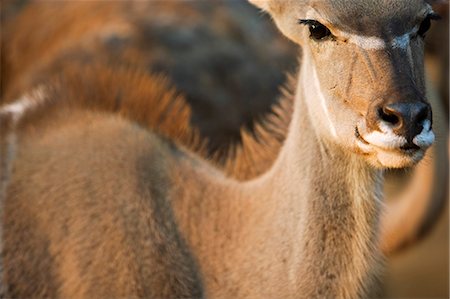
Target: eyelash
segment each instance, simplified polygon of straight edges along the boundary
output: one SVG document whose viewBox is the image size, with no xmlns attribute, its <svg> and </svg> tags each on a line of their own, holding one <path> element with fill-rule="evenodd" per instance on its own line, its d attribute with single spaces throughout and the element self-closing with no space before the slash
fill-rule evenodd
<svg viewBox="0 0 450 299">
<path fill-rule="evenodd" d="M 297 21 L 299 24 L 306 25 L 309 27 L 310 34 L 310 38 L 311 38 L 317 41 L 320 41 L 333 36 L 328 28 L 319 22 L 318 21 L 306 19 L 307 20 L 301 19 Z"/>
<path fill-rule="evenodd" d="M 432 13 L 426 16 L 426 17 L 421 23 L 417 32 L 417 35 L 422 37 L 423 39 L 425 36 L 427 31 L 430 29 L 432 20 L 440 20 L 441 18 L 438 14 L 434 13 Z"/>
</svg>

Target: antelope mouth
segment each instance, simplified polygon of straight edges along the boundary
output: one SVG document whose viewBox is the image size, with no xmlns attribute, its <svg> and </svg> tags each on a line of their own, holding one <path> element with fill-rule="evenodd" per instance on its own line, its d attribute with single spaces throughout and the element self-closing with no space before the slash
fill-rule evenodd
<svg viewBox="0 0 450 299">
<path fill-rule="evenodd" d="M 357 126 L 355 126 L 355 133 L 356 143 L 360 153 L 366 156 L 374 156 L 376 161 L 371 161 L 377 166 L 392 168 L 398 168 L 409 167 L 415 164 L 421 160 L 425 154 L 426 151 L 431 145 L 434 140 L 434 135 L 431 129 L 426 129 L 424 125 L 424 131 L 416 136 L 413 140 L 413 142 L 407 142 L 406 138 L 397 135 L 384 133 L 376 131 L 368 134 L 362 134 L 361 129 Z"/>
<path fill-rule="evenodd" d="M 359 131 L 358 126 L 355 126 L 355 137 L 356 137 L 358 141 L 362 142 L 364 144 L 369 145 L 369 144 L 362 136 Z"/>
</svg>

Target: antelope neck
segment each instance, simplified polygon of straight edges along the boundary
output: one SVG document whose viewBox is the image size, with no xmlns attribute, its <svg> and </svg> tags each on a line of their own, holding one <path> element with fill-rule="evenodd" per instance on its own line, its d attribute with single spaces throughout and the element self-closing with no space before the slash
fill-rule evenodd
<svg viewBox="0 0 450 299">
<path fill-rule="evenodd" d="M 362 295 L 370 278 L 375 278 L 373 270 L 378 262 L 377 237 L 382 178 L 381 171 L 372 168 L 356 154 L 349 153 L 331 141 L 320 138 L 314 130 L 314 122 L 306 111 L 307 103 L 318 103 L 318 101 L 306 101 L 305 97 L 318 96 L 305 94 L 301 81 L 299 77 L 293 118 L 286 141 L 272 169 L 254 183 L 259 185 L 261 197 L 268 193 L 266 204 L 280 211 L 277 223 L 290 222 L 289 228 L 295 230 L 296 240 L 286 242 L 292 247 L 289 274 L 290 280 L 295 284 L 305 298 L 321 297 L 354 298 Z"/>
</svg>

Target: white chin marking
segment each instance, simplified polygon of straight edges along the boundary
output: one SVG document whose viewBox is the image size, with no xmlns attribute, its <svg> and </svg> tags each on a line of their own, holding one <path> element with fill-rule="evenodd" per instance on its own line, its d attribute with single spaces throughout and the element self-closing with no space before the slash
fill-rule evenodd
<svg viewBox="0 0 450 299">
<path fill-rule="evenodd" d="M 435 137 L 434 133 L 431 128 L 431 124 L 429 120 L 425 120 L 423 124 L 423 128 L 420 134 L 416 135 L 413 140 L 413 143 L 422 148 L 423 147 L 427 147 L 431 146 L 435 139 Z"/>
<path fill-rule="evenodd" d="M 376 131 L 367 134 L 362 136 L 368 143 L 372 144 L 381 148 L 390 149 L 396 149 L 406 144 L 407 142 L 406 138 L 402 136 L 395 134 L 389 126 L 381 122 L 379 126 L 382 132 Z"/>
<path fill-rule="evenodd" d="M 424 151 L 419 150 L 415 152 L 412 156 L 398 154 L 398 153 L 387 152 L 380 150 L 382 151 L 377 151 L 377 159 L 382 166 L 390 168 L 400 168 L 413 165 L 415 163 L 419 161 L 424 155 Z"/>
</svg>

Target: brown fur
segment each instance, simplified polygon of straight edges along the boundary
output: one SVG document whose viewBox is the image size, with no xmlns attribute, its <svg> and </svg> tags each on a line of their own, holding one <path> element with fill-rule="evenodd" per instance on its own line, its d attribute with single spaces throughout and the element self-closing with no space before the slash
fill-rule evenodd
<svg viewBox="0 0 450 299">
<path fill-rule="evenodd" d="M 238 130 L 242 127 L 252 128 L 254 119 L 269 111 L 270 105 L 279 94 L 278 88 L 284 81 L 284 71 L 295 70 L 297 49 L 281 36 L 268 18 L 259 16 L 254 8 L 244 2 L 218 0 L 213 2 L 201 1 L 130 1 L 126 3 L 114 2 L 69 2 L 48 3 L 42 2 L 25 5 L 19 14 L 27 17 L 19 18 L 9 17 L 3 25 L 0 35 L 5 35 L 8 41 L 3 47 L 2 75 L 9 78 L 13 74 L 15 83 L 9 81 L 5 86 L 5 95 L 12 101 L 35 84 L 30 78 L 45 78 L 49 72 L 58 73 L 65 61 L 77 57 L 86 61 L 103 60 L 126 63 L 151 73 L 156 72 L 165 74 L 192 107 L 192 125 L 198 127 L 202 136 L 208 137 L 208 148 L 210 152 L 225 149 L 224 145 L 241 140 Z M 53 34 L 59 28 L 68 27 L 67 20 L 61 20 L 58 15 L 70 16 L 72 27 L 83 27 L 90 23 L 90 30 L 76 37 L 70 29 L 65 35 Z M 36 24 L 47 21 L 41 15 L 53 20 L 39 27 L 39 34 L 35 34 L 36 28 L 24 25 L 32 18 Z M 42 60 L 55 45 L 57 50 L 49 60 Z M 116 14 L 116 19 L 103 16 L 103 11 Z M 30 61 L 18 58 L 29 57 L 33 65 L 19 66 Z M 271 40 L 270 45 L 261 39 L 261 34 Z M 8 76 L 7 63 L 15 67 L 8 73 L 15 73 Z M 97 16 L 88 10 L 99 11 Z M 57 43 L 53 39 L 62 40 Z"/>
<path fill-rule="evenodd" d="M 3 34 L 7 43 L 4 57 L 6 66 L 3 70 L 5 80 L 3 84 L 3 102 L 11 102 L 18 98 L 25 90 L 29 90 L 71 66 L 79 64 L 104 63 L 112 67 L 119 66 L 120 68 L 141 69 L 146 59 L 144 53 L 137 49 L 132 49 L 118 56 L 103 44 L 101 35 L 121 36 L 122 29 L 133 25 L 129 23 L 122 23 L 120 10 L 125 9 L 121 4 L 113 3 L 107 5 L 107 13 L 100 15 L 93 24 L 89 21 L 98 4 L 74 4 L 66 3 L 57 7 L 40 3 L 28 6 L 24 12 L 11 22 L 8 22 Z M 285 89 L 283 97 L 273 110 L 262 123 L 256 125 L 255 133 L 242 129 L 243 146 L 231 147 L 226 155 L 221 151 L 210 157 L 231 176 L 244 180 L 257 176 L 268 169 L 277 155 L 285 137 L 292 113 L 293 89 L 295 79 L 291 78 Z M 178 139 L 178 132 L 171 134 L 171 128 L 165 125 L 187 129 L 190 119 L 173 117 L 167 124 L 159 124 L 169 137 Z M 49 38 L 40 38 L 32 33 L 34 28 L 27 24 L 32 15 L 35 23 L 41 23 L 46 26 L 39 29 L 42 36 L 51 37 L 51 43 L 47 42 Z M 154 113 L 146 116 L 148 128 L 153 128 L 158 119 L 158 114 Z M 186 105 L 184 100 L 177 100 L 177 106 L 191 115 L 190 108 Z M 53 22 L 45 22 L 46 18 L 57 11 L 60 17 Z M 136 28 L 125 30 L 125 36 L 138 37 L 133 35 L 140 29 Z M 171 101 L 168 97 L 167 101 L 161 98 L 157 105 L 171 105 Z M 68 27 L 72 29 L 60 35 L 54 32 Z M 70 21 L 83 16 L 84 23 Z M 190 143 L 182 137 L 179 141 L 190 147 Z M 94 34 L 88 31 L 93 25 L 98 28 Z M 210 156 L 202 147 L 199 153 L 205 156 Z M 143 113 L 137 119 L 140 123 L 145 114 Z M 197 148 L 196 141 L 192 148 Z M 26 47 L 19 46 L 26 43 Z M 114 14 L 118 17 L 113 18 Z"/>
<path fill-rule="evenodd" d="M 137 74 L 103 71 L 100 77 L 98 66 L 69 70 L 46 88 L 44 103 L 24 116 L 15 130 L 18 136 L 16 158 L 13 162 L 14 174 L 8 185 L 4 210 L 4 254 L 5 278 L 9 287 L 9 295 L 20 297 L 33 295 L 71 297 L 145 296 L 166 298 L 198 296 L 202 293 L 199 279 L 188 279 L 197 273 L 186 248 L 171 223 L 175 220 L 200 264 L 208 294 L 218 296 L 248 296 L 268 294 L 289 296 L 300 291 L 285 283 L 257 289 L 256 284 L 263 279 L 265 271 L 259 271 L 257 265 L 277 276 L 289 269 L 293 262 L 298 263 L 295 252 L 285 252 L 283 247 L 260 243 L 270 232 L 255 233 L 251 222 L 269 222 L 274 231 L 288 224 L 276 219 L 282 215 L 267 214 L 267 204 L 244 209 L 258 212 L 237 214 L 235 219 L 227 219 L 230 208 L 237 211 L 243 209 L 237 191 L 223 189 L 222 192 L 232 192 L 232 202 L 220 201 L 206 194 L 214 194 L 214 188 L 222 188 L 214 178 L 220 179 L 221 175 L 200 161 L 176 149 L 126 120 L 130 107 L 140 107 L 140 111 L 164 90 L 163 82 L 157 79 L 154 85 Z M 346 221 L 365 221 L 374 218 L 376 207 L 368 207 L 368 216 L 362 210 L 355 215 L 344 216 L 348 207 L 346 202 L 336 202 L 336 208 L 344 222 L 332 224 L 326 229 L 329 236 L 313 246 L 327 246 L 320 242 L 345 242 L 338 237 Z M 97 80 L 112 88 L 114 80 L 120 80 L 125 101 L 118 108 L 109 104 L 115 102 L 116 89 L 87 88 Z M 280 268 L 275 261 L 261 261 L 259 255 L 249 260 L 248 250 L 255 250 L 255 245 L 261 254 L 286 259 Z M 324 274 L 335 279 L 350 279 L 347 275 L 342 276 L 327 266 L 331 261 L 323 260 L 323 266 L 329 268 Z M 147 86 L 145 100 L 133 96 L 134 92 L 129 86 Z M 98 176 L 95 171 L 105 167 L 121 170 Z M 310 289 L 306 293 L 325 292 L 341 292 L 335 289 Z M 204 190 L 199 185 L 202 180 L 211 180 L 211 186 Z M 168 184 L 190 186 L 186 189 L 167 189 Z M 151 276 L 156 267 L 161 267 L 162 278 Z M 279 241 L 296 240 L 295 236 L 283 235 Z M 239 245 L 229 242 L 228 238 L 242 240 Z M 27 259 L 20 259 L 17 251 L 26 253 Z M 346 288 L 345 292 L 361 292 L 360 286 L 354 290 Z M 91 101 L 82 101 L 88 90 Z M 16 239 L 22 232 L 27 232 L 25 239 Z M 244 285 L 238 286 L 242 277 L 247 277 Z M 315 224 L 311 222 L 308 227 L 314 231 Z M 356 236 L 347 236 L 349 243 Z M 225 264 L 217 263 L 218 259 L 224 259 Z M 167 285 L 160 282 L 167 281 L 175 283 Z M 140 85 L 137 78 L 148 84 Z M 55 183 L 55 178 L 66 178 Z M 30 178 L 26 183 L 21 177 Z M 28 198 L 35 198 L 32 205 Z M 302 289 L 306 292 L 309 282 Z M 313 185 L 321 186 L 321 180 Z M 236 225 L 242 226 L 243 230 L 237 229 Z M 143 106 L 132 105 L 140 102 Z"/>
<path fill-rule="evenodd" d="M 170 213 L 161 217 L 163 224 L 155 223 L 157 224 L 150 223 L 149 227 L 156 227 L 156 229 L 151 229 L 151 232 L 160 231 L 164 231 L 164 227 L 169 221 L 168 230 L 169 237 L 174 230 L 176 231 L 175 226 L 170 224 L 173 219 L 179 219 L 183 234 L 189 234 L 189 243 L 195 252 L 194 256 L 202 260 L 202 269 L 206 275 L 207 284 L 209 287 L 209 291 L 213 294 L 226 294 L 227 290 L 232 293 L 227 294 L 244 295 L 252 289 L 251 286 L 256 286 L 258 282 L 258 276 L 249 281 L 247 287 L 237 287 L 233 290 L 232 284 L 223 286 L 223 283 L 214 273 L 227 273 L 228 270 L 219 265 L 214 265 L 217 256 L 215 256 L 217 249 L 205 250 L 209 247 L 204 243 L 208 243 L 207 239 L 215 234 L 212 232 L 209 234 L 207 233 L 208 229 L 204 227 L 203 223 L 209 219 L 214 219 L 214 215 L 212 218 L 205 217 L 205 219 L 200 219 L 196 220 L 186 219 L 187 215 L 190 215 L 198 209 L 198 213 L 204 214 L 205 212 L 210 211 L 210 205 L 214 205 L 218 203 L 205 199 L 199 202 L 194 198 L 201 198 L 201 196 L 196 193 L 196 187 L 199 183 L 192 182 L 193 178 L 189 178 L 192 174 L 190 173 L 192 165 L 190 164 L 194 163 L 194 169 L 196 168 L 198 163 L 203 166 L 203 162 L 199 162 L 195 159 L 191 162 L 190 154 L 183 153 L 169 146 L 164 142 L 159 141 L 158 138 L 150 137 L 153 135 L 147 136 L 147 132 L 143 132 L 143 137 L 135 137 L 133 131 L 135 126 L 123 120 L 129 120 L 137 123 L 145 127 L 148 127 L 164 136 L 168 136 L 174 139 L 179 143 L 190 147 L 195 150 L 202 147 L 200 146 L 195 133 L 189 130 L 187 124 L 188 124 L 189 114 L 187 108 L 178 100 L 172 101 L 176 97 L 174 93 L 166 89 L 163 80 L 156 78 L 148 78 L 145 74 L 131 70 L 129 71 L 120 67 L 112 67 L 106 64 L 106 67 L 102 64 L 89 67 L 84 66 L 80 67 L 75 65 L 68 64 L 60 78 L 54 79 L 45 78 L 43 81 L 47 83 L 44 87 L 46 98 L 47 98 L 46 103 L 43 107 L 37 109 L 29 115 L 27 114 L 25 118 L 21 120 L 18 130 L 19 134 L 23 134 L 19 142 L 20 146 L 26 148 L 25 144 L 34 145 L 37 141 L 38 149 L 40 148 L 40 141 L 37 140 L 38 137 L 33 134 L 33 131 L 39 131 L 39 137 L 49 134 L 48 141 L 51 147 L 55 146 L 52 134 L 56 134 L 56 139 L 61 138 L 57 136 L 63 136 L 66 134 L 70 136 L 68 141 L 67 138 L 63 138 L 61 142 L 61 152 L 66 153 L 70 152 L 72 148 L 75 148 L 75 145 L 86 142 L 88 144 L 85 153 L 84 151 L 80 153 L 80 157 L 88 157 L 89 149 L 93 150 L 95 147 L 100 152 L 104 152 L 104 156 L 123 157 L 124 152 L 116 151 L 106 154 L 110 151 L 109 146 L 114 148 L 113 144 L 121 150 L 125 150 L 120 146 L 122 142 L 114 143 L 111 140 L 120 140 L 120 138 L 114 138 L 114 136 L 122 136 L 123 132 L 121 131 L 128 132 L 133 136 L 129 139 L 125 139 L 124 143 L 129 144 L 134 144 L 135 140 L 147 139 L 150 147 L 149 150 L 145 150 L 145 158 L 142 163 L 144 169 L 143 171 L 145 179 L 151 181 L 156 181 L 155 185 L 158 185 L 157 190 L 150 192 L 150 203 L 156 200 L 163 198 L 162 203 L 158 203 L 158 205 L 167 205 L 166 200 L 167 196 L 163 194 L 165 189 L 160 186 L 166 186 L 166 184 L 170 184 L 171 179 L 175 178 L 175 185 L 191 183 L 187 185 L 192 187 L 187 191 L 175 191 L 175 198 L 180 197 L 180 201 L 171 203 L 176 207 L 181 206 L 180 208 L 175 208 L 176 217 L 172 216 Z M 244 135 L 245 144 L 243 149 L 238 150 L 237 159 L 231 160 L 228 163 L 227 169 L 232 173 L 241 173 L 241 170 L 244 171 L 242 177 L 247 176 L 253 176 L 259 173 L 261 173 L 271 165 L 269 164 L 262 164 L 257 166 L 258 168 L 245 167 L 246 163 L 250 166 L 260 159 L 263 161 L 267 161 L 272 155 L 270 151 L 261 150 L 260 144 L 268 144 L 270 148 L 276 149 L 276 145 L 279 145 L 283 139 L 283 132 L 287 132 L 286 128 L 289 123 L 288 118 L 274 117 L 273 120 L 277 123 L 266 125 L 266 127 L 261 127 L 257 129 L 257 139 L 250 138 L 250 135 Z M 177 285 L 176 284 L 170 285 L 165 290 L 161 285 L 157 278 L 155 278 L 155 285 L 150 284 L 146 285 L 151 289 L 145 292 L 144 284 L 139 279 L 145 276 L 145 269 L 141 277 L 135 281 L 136 288 L 132 290 L 118 284 L 116 289 L 112 288 L 108 283 L 101 284 L 103 287 L 96 290 L 83 287 L 78 289 L 73 289 L 69 286 L 66 287 L 63 282 L 59 293 L 47 293 L 47 290 L 41 292 L 42 294 L 51 296 L 53 294 L 58 294 L 64 296 L 77 295 L 91 295 L 106 296 L 113 293 L 118 294 L 119 290 L 124 291 L 123 296 L 133 294 L 142 296 L 148 294 L 156 296 L 167 296 L 167 294 L 173 294 L 179 296 L 175 294 L 199 295 L 201 293 L 200 280 L 195 278 L 191 280 L 187 280 L 186 287 L 179 290 L 175 290 Z M 175 249 L 167 254 L 174 259 L 174 265 L 159 264 L 162 262 L 160 260 L 154 261 L 153 257 L 148 257 L 146 265 L 149 265 L 149 267 L 160 266 L 164 269 L 182 267 L 180 268 L 186 267 L 186 272 L 182 271 L 181 276 L 177 278 L 176 275 L 172 278 L 171 273 L 167 274 L 171 279 L 178 280 L 182 280 L 187 279 L 186 275 L 192 275 L 195 271 L 195 263 L 188 260 L 192 259 L 188 250 L 187 250 L 182 241 L 179 241 L 179 237 L 172 237 L 176 240 L 174 244 L 168 246 Z M 345 230 L 346 225 L 345 222 L 350 220 L 350 226 L 363 224 L 361 222 L 367 221 L 371 222 L 376 215 L 375 211 L 377 207 L 367 207 L 360 211 L 364 215 L 362 220 L 351 220 L 356 216 L 351 213 L 355 213 L 350 208 L 348 211 L 348 216 L 343 216 L 347 210 L 347 202 L 337 202 L 337 204 L 341 210 L 340 204 L 342 204 L 343 214 L 336 215 L 336 217 L 343 217 L 343 223 L 337 225 L 339 227 L 334 227 L 335 224 L 330 223 L 331 228 L 324 230 L 330 233 L 331 243 L 332 245 L 339 237 L 339 231 Z M 362 295 L 363 290 L 368 286 L 364 287 L 357 285 L 354 290 L 353 288 L 347 284 L 347 289 L 343 291 L 350 293 L 339 293 L 344 290 L 333 289 L 336 287 L 336 282 L 330 282 L 330 286 L 324 285 L 324 289 L 307 289 L 314 285 L 311 281 L 309 282 L 305 279 L 300 288 L 304 294 L 308 294 L 313 295 L 316 291 L 320 292 L 314 295 L 320 296 L 326 294 L 340 294 L 340 296 L 345 296 L 351 294 L 357 294 Z M 164 172 L 167 167 L 165 164 L 166 157 L 164 153 L 171 153 L 167 158 L 169 165 L 174 166 L 179 163 L 183 165 L 187 164 L 186 173 L 182 172 L 181 174 L 173 173 L 171 170 L 167 176 Z M 336 274 L 332 272 L 333 267 L 329 267 L 331 261 L 324 260 L 321 268 L 326 267 L 330 268 L 323 273 L 317 273 L 314 275 L 325 275 L 332 281 L 336 278 Z M 35 177 L 39 172 L 41 176 L 46 177 L 53 175 L 56 177 L 63 175 L 62 170 L 57 170 L 55 174 L 48 174 L 38 169 L 38 164 L 27 170 L 34 174 Z M 17 194 L 18 199 L 16 201 L 20 206 L 22 191 L 14 187 L 18 183 L 14 183 L 14 178 L 7 192 L 13 192 L 10 194 Z M 114 197 L 122 192 L 132 192 L 130 193 L 136 192 L 136 189 L 120 186 L 117 190 L 117 194 L 112 187 L 111 197 Z M 289 104 L 289 100 L 281 103 L 281 107 L 277 110 L 280 115 L 284 113 L 289 113 L 292 108 Z M 88 160 L 80 165 L 72 165 L 75 177 L 77 177 L 77 173 L 82 166 L 95 165 L 95 160 Z M 137 154 L 131 151 L 132 152 L 126 152 L 131 156 L 122 158 L 126 161 L 130 160 L 131 165 L 140 161 Z M 75 276 L 74 278 L 66 277 L 58 278 L 67 281 L 67 279 L 76 281 L 74 285 L 76 286 L 85 284 L 80 277 Z M 229 281 L 232 282 L 234 281 L 237 286 L 241 276 L 236 273 L 229 273 Z M 322 178 L 324 174 L 319 171 L 313 176 L 321 179 L 317 182 L 313 183 L 314 186 L 320 186 L 322 179 L 328 180 L 332 178 Z M 128 261 L 125 257 L 122 257 L 124 260 L 123 270 L 126 271 L 133 268 L 133 262 Z M 60 165 L 57 163 L 62 163 L 69 157 L 65 156 L 56 156 L 53 161 L 55 161 L 53 165 Z M 81 129 L 82 134 L 74 130 L 78 125 L 82 127 L 80 119 L 87 122 L 86 129 Z M 34 240 L 43 240 L 43 236 L 33 240 L 33 236 L 32 235 L 29 239 L 31 244 L 29 251 L 35 245 L 37 249 L 40 245 L 34 243 Z M 226 259 L 227 262 L 239 264 L 236 262 L 238 261 L 244 262 L 239 259 L 236 260 L 237 256 L 230 254 L 230 257 Z M 320 213 L 325 213 L 330 207 L 321 206 L 317 207 L 317 211 L 323 211 L 313 216 L 316 217 L 320 216 Z M 114 220 L 104 225 L 107 227 L 113 227 L 116 219 L 115 212 L 111 211 L 111 216 Z M 52 280 L 50 281 L 59 280 L 54 277 L 44 277 L 42 282 L 36 281 L 36 285 L 42 285 L 47 280 Z M 17 161 L 21 161 L 25 157 L 31 154 L 26 151 L 22 153 L 19 151 Z M 254 272 L 251 268 L 254 264 L 249 261 L 246 261 L 243 268 L 246 269 L 247 263 L 249 268 L 245 271 Z M 75 254 L 75 260 L 82 259 L 81 255 L 84 253 L 64 253 L 65 254 Z M 99 261 L 99 266 L 90 268 L 89 271 L 101 271 L 99 267 L 101 267 L 101 261 Z M 261 293 L 253 292 L 260 295 L 267 294 L 268 286 L 261 289 Z M 314 222 L 311 222 L 311 230 L 310 235 L 313 236 L 317 227 L 314 227 Z M 27 165 L 19 164 L 14 167 L 20 169 L 25 169 L 29 168 Z M 6 270 L 7 276 L 15 273 L 7 265 Z M 11 211 L 21 210 L 15 206 L 6 206 L 6 209 L 11 209 Z M 159 209 L 152 206 L 146 210 L 148 214 L 152 214 L 154 209 Z M 48 261 L 48 254 L 45 255 L 47 249 L 43 248 L 42 250 L 45 258 L 43 258 L 44 261 Z M 161 109 L 153 109 L 156 107 L 152 104 L 156 102 L 162 104 Z M 311 253 L 318 248 L 316 246 L 324 246 L 319 244 L 311 245 Z M 207 170 L 207 172 L 219 177 L 222 175 L 217 175 L 214 169 Z M 328 190 L 324 190 L 325 194 L 322 196 L 329 197 L 333 197 L 337 195 L 333 194 L 327 194 Z M 161 163 L 157 163 L 158 167 L 152 162 L 147 166 L 148 161 L 157 161 L 161 159 Z M 283 294 L 282 290 L 279 289 L 271 291 L 275 294 Z M 111 121 L 111 116 L 106 115 L 109 113 L 114 113 L 114 115 L 119 115 L 119 120 L 114 116 Z M 38 194 L 40 194 L 38 189 L 28 196 L 34 197 Z M 172 127 L 171 124 L 173 119 L 180 119 L 180 123 L 175 123 Z M 18 292 L 25 295 L 27 291 L 18 287 Z M 108 144 L 108 148 L 97 147 L 102 144 L 102 140 L 106 144 Z M 373 250 L 372 245 L 367 248 L 363 248 L 363 252 Z M 101 227 L 103 224 L 94 222 L 94 228 Z M 28 231 L 31 231 L 31 227 L 35 226 L 32 224 L 22 224 L 29 228 Z M 209 242 L 221 242 L 220 239 L 212 238 Z M 52 116 L 47 119 L 40 119 L 45 112 L 47 116 Z M 64 222 L 64 219 L 55 218 L 57 219 L 53 220 L 59 223 Z M 171 244 L 172 236 L 167 240 L 161 242 Z M 6 223 L 11 223 L 9 219 L 15 219 L 8 216 L 5 220 Z M 84 216 L 74 216 L 74 219 L 82 219 L 86 217 Z M 344 276 L 338 276 L 343 281 L 350 278 Z M 156 155 L 153 159 L 153 147 L 156 147 Z M 17 275 L 21 277 L 10 276 L 14 279 L 21 279 L 23 275 Z M 75 198 L 83 197 L 84 195 L 73 194 Z M 11 245 L 11 248 L 23 246 L 20 244 Z M 206 205 L 199 210 L 199 208 L 194 208 L 198 205 Z M 42 186 L 43 191 L 52 186 Z M 33 279 L 37 279 L 38 273 L 33 274 Z M 112 176 L 111 181 L 116 181 L 119 179 Z M 71 267 L 70 263 L 65 263 L 64 267 Z M 86 206 L 89 202 L 84 203 L 80 203 L 80 206 Z M 107 89 L 97 88 L 100 86 L 110 87 Z M 6 237 L 4 242 L 14 242 L 10 240 Z M 284 290 L 284 294 L 288 295 L 290 290 Z M 142 172 L 139 166 L 137 172 L 138 175 Z M 186 266 L 183 266 L 184 259 L 188 261 Z M 338 261 L 335 270 L 338 270 L 340 265 Z M 201 172 L 198 177 L 200 178 L 208 180 L 202 176 Z M 281 136 L 277 139 L 274 139 L 272 133 L 276 136 Z M 135 170 L 132 170 L 132 176 L 136 176 Z M 11 264 L 14 264 L 14 257 L 11 257 Z M 342 263 L 349 263 L 350 261 L 341 260 Z M 110 160 L 104 161 L 100 159 L 100 163 L 105 163 Z M 227 214 L 220 215 L 220 217 L 228 217 Z M 98 192 L 94 192 L 96 198 L 99 195 Z M 206 236 L 200 236 L 203 232 L 203 228 Z M 53 292 L 56 287 L 49 287 Z M 172 109 L 175 107 L 180 107 L 180 110 Z M 137 193 L 141 194 L 142 190 L 138 189 Z M 373 269 L 367 269 L 363 270 L 371 272 Z M 126 181 L 124 178 L 120 178 L 119 181 Z M 44 140 L 42 146 L 47 147 Z M 69 178 L 70 171 L 65 174 Z M 53 239 L 53 242 L 58 243 L 57 239 Z M 249 246 L 255 245 L 249 241 Z M 283 267 L 280 268 L 280 273 L 283 272 Z M 75 137 L 74 141 L 70 140 L 71 137 Z M 58 210 L 57 205 L 55 202 L 55 209 Z M 40 222 L 47 223 L 43 220 L 39 219 Z M 76 137 L 81 134 L 83 139 L 80 139 L 82 137 Z M 97 135 L 98 130 L 99 131 L 103 132 Z M 106 244 L 104 248 L 110 248 Z M 344 258 L 346 252 L 342 252 Z M 106 293 L 109 289 L 112 293 Z M 83 240 L 81 242 L 88 242 L 90 241 Z M 133 250 L 139 251 L 138 247 Z M 158 215 L 155 220 L 160 219 Z M 192 231 L 197 233 L 191 235 Z M 112 246 L 115 244 L 116 240 L 114 240 Z M 167 116 L 167 117 L 160 118 L 160 116 Z M 170 204 L 168 208 L 162 208 L 165 209 L 170 209 Z M 219 279 L 219 282 L 215 282 L 216 279 Z M 75 124 L 70 124 L 72 120 Z M 155 172 L 160 173 L 155 176 Z M 19 173 L 16 177 L 21 177 Z M 331 209 L 335 209 L 337 207 L 331 207 Z M 30 212 L 32 216 L 35 212 Z M 326 243 L 326 238 L 322 241 Z M 23 248 L 27 248 L 25 243 Z M 332 249 L 333 254 L 337 254 Z M 7 256 L 6 261 L 11 256 Z M 52 271 L 48 271 L 50 276 Z M 359 282 L 363 285 L 363 280 Z M 318 192 L 315 189 L 313 193 Z M 188 199 L 189 197 L 192 202 L 191 203 Z M 7 246 L 12 243 L 6 243 Z M 94 129 L 93 133 L 89 132 Z M 146 98 L 142 98 L 144 94 Z M 101 135 L 105 132 L 105 136 Z M 138 159 L 134 161 L 134 163 L 132 159 Z M 121 163 L 121 167 L 125 167 Z M 87 181 L 91 181 L 90 177 Z M 140 234 L 138 239 L 142 237 Z M 99 249 L 103 247 L 95 247 Z M 142 260 L 146 260 L 145 256 Z M 243 246 L 244 250 L 245 252 L 245 246 Z M 226 206 L 223 207 L 227 210 Z M 249 219 L 244 222 L 250 221 Z M 96 236 L 94 231 L 93 235 Z M 271 131 L 275 129 L 275 132 Z M 185 158 L 186 155 L 189 158 Z M 331 174 L 327 175 L 331 177 Z M 107 182 L 109 180 L 105 178 Z M 129 179 L 133 181 L 133 178 Z M 191 211 L 188 213 L 185 211 Z M 355 223 L 351 221 L 357 221 Z M 370 225 L 372 223 L 366 223 Z M 231 229 L 230 233 L 233 233 Z M 175 233 L 175 236 L 179 234 Z M 14 234 L 10 235 L 8 236 L 13 236 Z M 156 238 L 153 235 L 152 238 Z M 350 238 L 348 236 L 344 238 Z M 312 269 L 315 269 L 315 265 Z M 166 273 L 163 270 L 162 273 Z M 244 271 L 244 275 L 247 276 Z M 157 291 L 154 289 L 160 289 Z M 22 154 L 25 156 L 20 156 Z M 136 212 L 131 212 L 132 214 Z M 325 254 L 327 256 L 331 255 Z M 370 264 L 374 262 L 373 260 Z M 356 162 L 357 165 L 359 162 Z M 140 253 L 137 253 L 138 256 Z M 61 132 L 57 131 L 61 130 Z M 157 169 L 153 168 L 157 167 Z M 181 192 L 181 194 L 177 193 Z M 199 232 L 199 228 L 201 228 Z M 105 261 L 109 259 L 105 259 Z M 8 201 L 9 203 L 9 196 Z"/>
<path fill-rule="evenodd" d="M 158 145 L 152 145 L 154 138 L 137 125 L 150 126 L 158 133 L 158 124 L 163 126 L 162 132 L 178 137 L 186 143 L 192 142 L 194 134 L 186 134 L 186 127 L 170 126 L 171 117 L 188 122 L 189 118 L 188 110 L 179 110 L 180 99 L 168 88 L 166 80 L 157 77 L 153 78 L 128 70 L 107 68 L 100 66 L 67 66 L 66 71 L 45 89 L 46 99 L 22 119 L 15 129 L 20 139 L 12 169 L 17 170 L 13 175 L 29 177 L 28 184 L 36 187 L 31 189 L 25 188 L 20 181 L 9 183 L 4 206 L 3 239 L 5 278 L 8 283 L 8 295 L 14 297 L 122 297 L 134 296 L 158 298 L 189 298 L 202 296 L 202 285 L 195 262 L 178 231 L 174 222 L 171 207 L 164 201 L 158 201 L 160 191 L 151 186 L 140 187 L 141 199 L 135 201 L 135 205 L 127 206 L 127 199 L 136 197 L 125 183 L 140 182 L 139 176 L 145 177 L 157 167 L 129 159 L 143 151 L 151 155 L 156 147 L 155 157 L 149 160 L 163 161 Z M 99 177 L 99 181 L 83 180 L 99 167 L 117 167 L 122 170 L 125 161 L 137 167 L 137 177 L 133 179 L 131 173 L 121 172 Z M 28 148 L 46 161 L 41 173 L 35 173 L 39 164 L 21 158 L 23 153 L 28 157 Z M 68 180 L 57 185 L 51 184 L 52 180 L 62 174 L 53 167 L 59 168 Z M 59 192 L 75 182 L 77 191 L 69 194 Z M 39 213 L 50 201 L 55 209 L 44 215 Z M 35 252 L 23 259 L 11 248 L 20 248 L 20 252 Z M 67 157 L 70 149 L 78 148 L 76 155 L 82 159 Z M 81 164 L 88 165 L 85 174 L 77 173 Z M 71 209 L 71 214 L 59 214 L 58 209 Z M 42 177 L 52 186 L 44 187 L 39 182 Z M 171 105 L 146 105 L 160 101 Z M 100 195 L 100 184 L 109 191 Z M 60 156 L 50 148 L 54 146 L 59 147 Z M 57 166 L 61 159 L 65 160 L 63 169 Z M 35 204 L 29 205 L 28 198 L 36 198 Z M 25 239 L 16 239 L 22 232 L 26 234 Z M 117 185 L 117 174 L 124 183 Z M 87 154 L 94 149 L 98 155 Z M 147 201 L 148 195 L 157 201 Z M 126 119 L 133 119 L 134 124 L 130 124 Z M 159 175 L 166 176 L 160 168 Z M 85 261 L 82 256 L 92 256 Z M 102 85 L 106 88 L 91 88 Z M 131 152 L 123 151 L 124 146 Z M 152 184 L 161 185 L 156 180 Z M 140 144 L 144 139 L 147 145 Z"/>
</svg>

